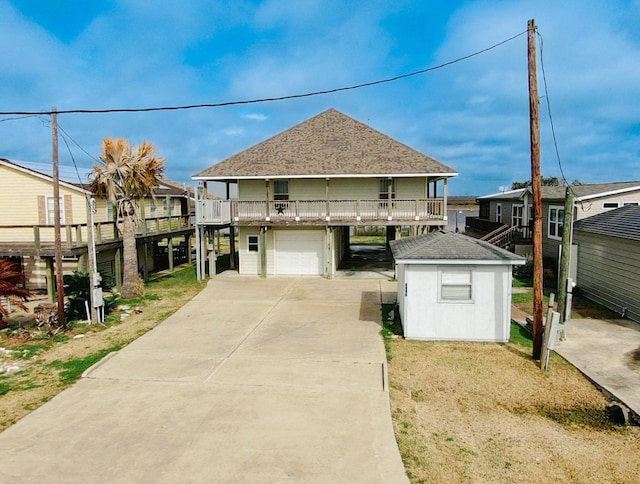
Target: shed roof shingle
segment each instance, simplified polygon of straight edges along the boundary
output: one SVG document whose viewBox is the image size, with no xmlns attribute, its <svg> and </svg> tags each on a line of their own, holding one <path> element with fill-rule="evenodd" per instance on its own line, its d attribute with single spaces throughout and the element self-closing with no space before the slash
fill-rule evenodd
<svg viewBox="0 0 640 484">
<path fill-rule="evenodd" d="M 379 175 L 388 174 L 407 175 L 442 174 L 455 177 L 456 171 L 434 159 L 334 109 L 329 109 L 316 116 L 195 174 L 193 178 L 212 179 L 231 179 L 241 177 L 253 177 L 257 178 L 298 176 L 321 177 L 336 175 Z"/>
<path fill-rule="evenodd" d="M 618 237 L 640 241 L 640 206 L 634 205 L 627 205 L 620 208 L 612 210 L 577 221 L 574 225 L 574 230 Z"/>
<path fill-rule="evenodd" d="M 481 261 L 512 261 L 520 263 L 526 259 L 488 243 L 462 234 L 447 232 L 433 232 L 401 239 L 389 242 L 395 260 L 409 259 L 414 260 L 458 260 Z"/>
</svg>

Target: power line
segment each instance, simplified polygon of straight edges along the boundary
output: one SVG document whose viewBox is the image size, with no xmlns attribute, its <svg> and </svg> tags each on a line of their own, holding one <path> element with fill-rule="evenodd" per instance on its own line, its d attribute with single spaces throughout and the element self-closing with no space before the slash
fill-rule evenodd
<svg viewBox="0 0 640 484">
<path fill-rule="evenodd" d="M 547 84 L 543 58 L 543 39 L 540 33 L 536 31 L 537 36 L 540 40 L 540 61 L 543 80 L 543 84 L 545 93 L 545 101 L 547 106 L 547 110 L 550 122 L 552 136 L 556 157 L 562 178 L 564 180 L 565 184 L 573 193 L 576 196 L 575 192 L 567 180 L 563 169 L 559 152 L 552 114 L 551 110 Z"/>
<path fill-rule="evenodd" d="M 29 118 L 34 117 L 38 117 L 38 115 L 36 114 L 31 114 L 22 116 L 8 118 L 2 119 L 0 119 L 0 122 L 4 122 L 17 120 Z"/>
<path fill-rule="evenodd" d="M 223 107 L 227 106 L 253 104 L 309 97 L 359 89 L 392 82 L 440 69 L 485 53 L 509 42 L 527 33 L 526 30 L 491 46 L 447 62 L 434 66 L 389 78 L 343 87 L 298 94 L 249 100 L 231 101 L 217 103 L 141 108 L 101 109 L 81 109 L 59 110 L 56 114 L 90 114 L 144 112 L 165 111 Z M 28 116 L 35 115 L 52 114 L 52 111 L 33 112 L 29 111 L 15 111 L 11 112 L 0 112 L 0 115 L 24 115 Z"/>
<path fill-rule="evenodd" d="M 101 163 L 99 162 L 101 161 L 91 154 L 86 150 L 76 141 L 58 124 L 58 128 L 70 140 L 82 151 L 94 161 Z"/>
</svg>

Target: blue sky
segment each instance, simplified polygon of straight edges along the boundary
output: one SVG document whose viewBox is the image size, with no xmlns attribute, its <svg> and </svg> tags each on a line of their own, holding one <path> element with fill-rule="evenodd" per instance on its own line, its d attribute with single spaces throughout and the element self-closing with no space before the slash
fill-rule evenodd
<svg viewBox="0 0 640 484">
<path fill-rule="evenodd" d="M 543 59 L 562 167 L 568 181 L 602 182 L 640 179 L 640 0 L 424 1 L 272 0 L 268 1 L 162 0 L 60 0 L 56 1 L 0 0 L 0 111 L 48 111 L 54 104 L 59 109 L 98 109 L 147 107 L 220 102 L 290 95 L 362 83 L 419 70 L 475 52 L 526 30 L 527 20 L 534 17 L 543 40 Z M 435 158 L 461 173 L 450 184 L 450 194 L 490 194 L 516 180 L 528 179 L 530 172 L 526 34 L 496 49 L 450 67 L 384 85 L 304 99 L 196 110 L 125 114 L 72 114 L 58 116 L 81 174 L 87 173 L 98 155 L 104 137 L 124 137 L 133 142 L 151 141 L 166 160 L 168 178 L 191 184 L 190 175 L 331 107 L 339 110 Z M 47 116 L 18 119 L 0 115 L 0 157 L 50 167 L 51 137 Z M 545 176 L 561 176 L 554 151 L 544 98 L 541 105 L 542 171 Z M 60 161 L 71 166 L 71 156 L 61 138 Z M 544 93 L 539 69 L 540 96 Z"/>
</svg>

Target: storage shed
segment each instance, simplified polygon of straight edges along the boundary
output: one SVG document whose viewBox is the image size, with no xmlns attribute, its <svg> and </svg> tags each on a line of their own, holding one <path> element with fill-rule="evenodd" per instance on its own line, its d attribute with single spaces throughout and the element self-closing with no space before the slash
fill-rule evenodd
<svg viewBox="0 0 640 484">
<path fill-rule="evenodd" d="M 526 263 L 524 258 L 480 240 L 462 234 L 437 232 L 391 241 L 391 247 L 396 264 L 398 284 L 398 303 L 405 339 L 482 341 L 505 342 L 510 338 L 512 267 Z"/>
<path fill-rule="evenodd" d="M 609 308 L 634 321 L 640 322 L 640 206 L 630 204 L 617 209 L 580 220 L 574 224 L 574 243 L 578 246 L 577 287 L 582 295 Z"/>
</svg>

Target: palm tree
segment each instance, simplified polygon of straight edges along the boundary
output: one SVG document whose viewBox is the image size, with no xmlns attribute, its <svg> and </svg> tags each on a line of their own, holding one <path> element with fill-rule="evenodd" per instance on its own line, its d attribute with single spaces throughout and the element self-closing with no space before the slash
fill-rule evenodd
<svg viewBox="0 0 640 484">
<path fill-rule="evenodd" d="M 0 259 L 0 297 L 6 297 L 12 303 L 24 310 L 27 310 L 22 301 L 28 300 L 30 293 L 28 290 L 18 287 L 18 284 L 22 283 L 22 274 L 14 263 L 7 259 Z M 10 311 L 0 303 L 0 327 L 2 327 L 2 320 L 4 316 L 8 316 Z"/>
<path fill-rule="evenodd" d="M 123 256 L 124 262 L 123 273 L 122 298 L 140 297 L 144 291 L 143 282 L 139 276 L 135 234 L 135 228 L 140 221 L 138 200 L 144 197 L 152 196 L 164 171 L 164 159 L 156 157 L 156 148 L 146 141 L 136 147 L 121 138 L 116 139 L 108 138 L 103 140 L 103 152 L 99 158 L 105 166 L 95 165 L 90 176 L 92 192 L 99 196 L 105 196 L 115 205 L 123 242 Z"/>
</svg>

